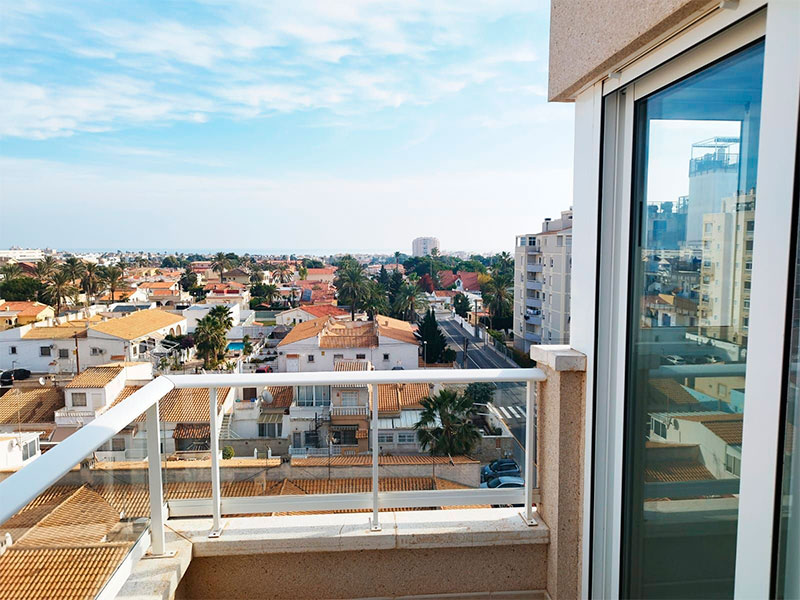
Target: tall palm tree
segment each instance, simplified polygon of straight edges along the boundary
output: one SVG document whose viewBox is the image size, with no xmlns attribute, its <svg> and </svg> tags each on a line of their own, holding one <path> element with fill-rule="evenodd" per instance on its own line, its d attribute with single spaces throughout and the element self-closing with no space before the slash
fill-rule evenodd
<svg viewBox="0 0 800 600">
<path fill-rule="evenodd" d="M 428 303 L 427 299 L 423 291 L 415 283 L 409 282 L 404 282 L 397 291 L 392 309 L 395 315 L 404 320 L 410 321 L 414 313 L 427 307 Z"/>
<path fill-rule="evenodd" d="M 512 275 L 513 278 L 514 260 L 510 253 L 505 250 L 494 257 L 493 271 L 495 274 Z"/>
<path fill-rule="evenodd" d="M 498 317 L 508 316 L 510 314 L 513 301 L 513 283 L 512 276 L 506 273 L 495 273 L 485 284 L 485 294 L 484 301 L 491 315 L 491 325 L 493 329 L 494 319 Z"/>
<path fill-rule="evenodd" d="M 306 280 L 308 275 L 308 269 L 305 265 L 301 265 L 298 269 L 298 273 L 299 279 L 304 280 Z"/>
<path fill-rule="evenodd" d="M 280 297 L 280 294 L 278 290 L 278 287 L 273 284 L 268 284 L 263 287 L 264 296 L 263 296 L 267 304 L 271 305 L 274 301 Z"/>
<path fill-rule="evenodd" d="M 227 305 L 222 304 L 214 306 L 207 315 L 214 320 L 223 328 L 225 333 L 233 326 L 233 320 L 230 308 Z"/>
<path fill-rule="evenodd" d="M 35 264 L 35 278 L 41 283 L 43 283 L 49 279 L 55 271 L 57 267 L 57 262 L 53 256 L 46 256 Z"/>
<path fill-rule="evenodd" d="M 462 455 L 469 454 L 475 447 L 480 439 L 480 432 L 471 419 L 474 409 L 473 400 L 452 390 L 444 389 L 437 394 L 420 402 L 423 408 L 419 421 L 414 425 L 421 448 L 429 451 L 431 455 Z"/>
<path fill-rule="evenodd" d="M 96 263 L 86 263 L 85 270 L 81 282 L 81 286 L 85 294 L 87 304 L 89 303 L 91 298 L 97 293 L 100 281 L 101 271 Z"/>
<path fill-rule="evenodd" d="M 48 300 L 51 304 L 55 304 L 55 316 L 60 315 L 61 307 L 66 303 L 66 299 L 70 297 L 74 294 L 74 288 L 70 274 L 66 270 L 60 269 L 54 272 L 49 280 L 48 284 L 45 291 Z"/>
<path fill-rule="evenodd" d="M 81 279 L 85 271 L 86 267 L 85 263 L 80 259 L 76 257 L 71 257 L 66 259 L 65 263 L 63 264 L 62 269 L 69 275 L 73 282 L 78 281 Z"/>
<path fill-rule="evenodd" d="M 374 320 L 376 315 L 381 314 L 387 314 L 389 310 L 388 302 L 384 288 L 375 281 L 368 281 L 366 284 L 366 293 L 361 302 L 361 308 L 367 313 L 369 320 Z"/>
<path fill-rule="evenodd" d="M 220 348 L 224 354 L 226 344 L 225 331 L 220 327 L 220 323 L 209 314 L 198 321 L 193 338 L 198 354 L 202 357 L 206 368 L 212 368 L 218 364 L 220 359 Z"/>
<path fill-rule="evenodd" d="M 103 270 L 101 277 L 101 281 L 104 286 L 108 288 L 111 296 L 111 303 L 115 303 L 115 292 L 121 285 L 124 275 L 123 269 L 117 266 L 110 266 Z"/>
<path fill-rule="evenodd" d="M 399 258 L 401 253 L 399 251 L 395 251 L 394 253 L 395 263 L 395 270 L 398 270 L 399 268 Z"/>
<path fill-rule="evenodd" d="M 18 279 L 23 276 L 23 269 L 19 264 L 15 263 L 8 263 L 0 267 L 0 273 L 5 277 L 3 278 L 7 281 Z"/>
<path fill-rule="evenodd" d="M 367 292 L 367 284 L 368 280 L 362 265 L 355 261 L 347 261 L 343 267 L 338 270 L 334 284 L 338 292 L 340 300 L 344 300 L 344 304 L 349 304 L 351 309 L 351 319 L 354 320 L 356 308 L 364 298 Z"/>
<path fill-rule="evenodd" d="M 230 260 L 224 252 L 217 252 L 214 257 L 212 263 L 211 267 L 212 271 L 219 273 L 221 283 L 225 281 L 224 280 L 223 273 L 230 268 L 231 264 Z"/>
<path fill-rule="evenodd" d="M 273 267 L 272 272 L 273 277 L 279 281 L 279 283 L 285 283 L 289 281 L 291 277 L 291 272 L 289 266 L 285 263 L 281 263 Z"/>
</svg>

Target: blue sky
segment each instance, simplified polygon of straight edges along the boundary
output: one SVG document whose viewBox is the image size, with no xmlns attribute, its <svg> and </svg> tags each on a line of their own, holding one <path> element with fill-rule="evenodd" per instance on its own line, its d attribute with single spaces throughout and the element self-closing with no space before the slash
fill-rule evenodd
<svg viewBox="0 0 800 600">
<path fill-rule="evenodd" d="M 572 105 L 546 103 L 548 24 L 547 1 L 446 2 L 421 1 L 259 2 L 246 0 L 186 2 L 6 2 L 0 4 L 0 202 L 20 217 L 0 220 L 0 245 L 100 248 L 231 249 L 258 251 L 408 251 L 413 236 L 437 235 L 445 249 L 485 251 L 512 249 L 515 234 L 538 230 L 541 219 L 571 204 Z"/>
</svg>

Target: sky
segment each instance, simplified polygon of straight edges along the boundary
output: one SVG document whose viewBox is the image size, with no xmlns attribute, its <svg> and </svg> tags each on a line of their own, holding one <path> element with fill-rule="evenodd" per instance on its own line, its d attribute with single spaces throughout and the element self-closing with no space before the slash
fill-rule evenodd
<svg viewBox="0 0 800 600">
<path fill-rule="evenodd" d="M 257 252 L 409 252 L 414 236 L 439 236 L 443 250 L 494 251 L 513 250 L 515 234 L 538 231 L 543 219 L 571 206 L 573 105 L 546 103 L 549 2 L 545 0 L 447 1 L 292 1 L 218 0 L 155 2 L 65 2 L 0 0 L 0 246 L 76 249 L 227 250 Z"/>
</svg>

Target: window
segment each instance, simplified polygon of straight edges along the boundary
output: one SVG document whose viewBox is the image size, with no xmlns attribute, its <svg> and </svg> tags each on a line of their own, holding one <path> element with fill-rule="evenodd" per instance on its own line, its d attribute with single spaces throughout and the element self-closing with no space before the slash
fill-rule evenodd
<svg viewBox="0 0 800 600">
<path fill-rule="evenodd" d="M 315 361 L 315 355 L 311 354 L 310 353 L 307 357 L 307 362 L 312 363 Z"/>
<path fill-rule="evenodd" d="M 336 428 L 332 430 L 334 444 L 343 445 L 357 445 L 356 432 L 358 427 L 346 427 Z"/>
<path fill-rule="evenodd" d="M 100 355 L 104 353 L 104 350 L 100 348 L 96 347 L 92 347 L 90 352 L 92 356 L 95 356 Z"/>
<path fill-rule="evenodd" d="M 339 361 L 344 359 L 343 354 L 334 354 L 333 357 L 334 362 Z"/>
<path fill-rule="evenodd" d="M 44 346 L 40 347 L 40 356 L 51 356 L 51 348 L 48 346 Z"/>
<path fill-rule="evenodd" d="M 65 359 L 69 358 L 69 350 L 65 348 L 62 348 L 58 350 L 58 358 L 61 359 Z"/>
<path fill-rule="evenodd" d="M 747 357 L 746 332 L 732 303 L 742 288 L 724 271 L 703 289 L 703 317 L 715 325 L 691 335 L 682 319 L 675 319 L 660 330 L 669 330 L 669 353 L 654 343 L 645 300 L 653 289 L 648 266 L 661 259 L 665 250 L 675 254 L 690 247 L 701 262 L 736 256 L 736 220 L 754 218 L 764 42 L 757 42 L 665 87 L 662 73 L 654 72 L 629 86 L 626 93 L 632 99 L 633 149 L 632 155 L 631 218 L 636 228 L 630 246 L 627 339 L 624 434 L 620 597 L 633 598 L 733 597 L 736 545 L 738 488 L 731 488 L 726 451 L 720 448 L 717 435 L 709 435 L 729 413 L 713 398 L 702 396 L 701 385 L 729 396 L 729 379 L 719 363 L 696 363 L 698 345 L 730 347 L 732 353 L 724 368 L 735 370 L 743 388 Z M 663 198 L 666 181 L 677 184 L 674 194 L 688 190 L 687 210 L 677 238 L 667 244 L 652 237 L 652 213 L 647 210 L 648 203 Z M 657 443 L 673 437 L 682 444 L 695 444 L 699 452 L 690 461 L 694 468 L 709 471 L 700 481 L 683 470 L 686 457 L 679 458 Z M 717 416 L 700 428 L 695 421 L 656 416 L 678 412 L 678 403 L 688 395 L 698 399 L 698 409 Z M 716 518 L 720 497 L 733 498 L 724 528 Z M 659 289 L 679 289 L 685 285 L 667 271 Z M 655 497 L 677 507 L 668 519 L 659 508 Z M 654 485 L 665 473 L 681 473 L 670 477 L 669 488 Z M 666 381 L 657 371 L 670 371 L 671 381 Z M 730 459 L 730 469 L 738 469 L 737 460 Z M 744 241 L 747 251 L 752 250 L 752 240 Z M 664 354 L 670 354 L 669 366 L 662 360 Z"/>
<path fill-rule="evenodd" d="M 365 360 L 366 356 L 366 355 L 362 353 L 358 353 L 357 355 L 356 353 L 356 360 Z"/>
<path fill-rule="evenodd" d="M 258 423 L 258 436 L 268 438 L 278 438 L 282 437 L 282 423 Z"/>
<path fill-rule="evenodd" d="M 378 432 L 378 444 L 394 444 L 394 437 L 392 433 L 382 433 Z"/>
<path fill-rule="evenodd" d="M 388 353 L 383 353 L 383 361 L 389 361 L 390 359 L 390 354 Z"/>
<path fill-rule="evenodd" d="M 298 386 L 297 391 L 297 405 L 306 407 L 317 406 L 326 406 L 330 404 L 330 386 Z"/>
<path fill-rule="evenodd" d="M 249 401 L 253 400 L 257 398 L 257 388 L 253 387 L 246 387 L 242 389 L 243 397 L 243 401 Z"/>
<path fill-rule="evenodd" d="M 725 467 L 726 471 L 738 477 L 740 475 L 741 459 L 738 457 L 731 454 L 726 454 L 726 458 Z"/>
<path fill-rule="evenodd" d="M 87 398 L 86 393 L 82 392 L 74 392 L 71 394 L 72 406 L 75 407 L 87 407 Z"/>
<path fill-rule="evenodd" d="M 17 347 L 15 346 L 10 346 L 9 349 L 9 354 L 11 354 L 13 355 L 17 354 Z"/>
<path fill-rule="evenodd" d="M 402 432 L 397 434 L 397 444 L 412 444 L 416 443 L 416 437 L 415 433 L 410 433 Z"/>
<path fill-rule="evenodd" d="M 341 406 L 358 406 L 358 392 L 351 390 L 341 391 Z"/>
<path fill-rule="evenodd" d="M 728 389 L 726 385 L 721 383 L 717 385 L 717 392 L 718 396 L 722 397 L 726 397 L 728 393 Z"/>
</svg>

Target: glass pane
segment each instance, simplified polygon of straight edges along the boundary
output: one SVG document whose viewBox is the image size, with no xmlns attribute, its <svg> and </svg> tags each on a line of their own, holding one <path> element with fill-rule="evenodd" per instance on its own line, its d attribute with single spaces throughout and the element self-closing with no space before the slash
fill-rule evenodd
<svg viewBox="0 0 800 600">
<path fill-rule="evenodd" d="M 781 502 L 779 506 L 778 556 L 776 568 L 776 595 L 780 598 L 800 598 L 800 509 L 797 505 L 800 501 L 800 461 L 794 459 L 794 449 L 800 447 L 800 388 L 798 384 L 800 380 L 800 242 L 798 242 L 794 281 L 795 289 L 791 325 L 787 387 L 785 402 L 785 421 L 783 435 L 783 443 L 780 449 L 783 458 Z M 800 240 L 800 226 L 796 223 L 796 234 Z M 796 204 L 800 202 L 800 198 L 796 198 Z"/>
<path fill-rule="evenodd" d="M 760 42 L 639 101 L 635 104 L 634 223 L 628 354 L 623 545 L 623 595 L 636 598 L 732 598 L 733 592 L 747 343 L 763 50 Z"/>
</svg>

